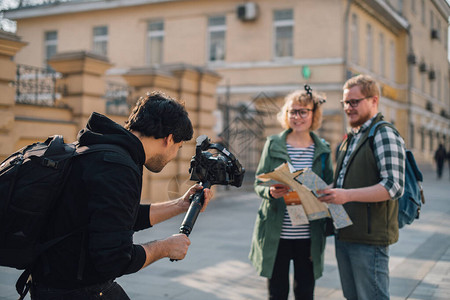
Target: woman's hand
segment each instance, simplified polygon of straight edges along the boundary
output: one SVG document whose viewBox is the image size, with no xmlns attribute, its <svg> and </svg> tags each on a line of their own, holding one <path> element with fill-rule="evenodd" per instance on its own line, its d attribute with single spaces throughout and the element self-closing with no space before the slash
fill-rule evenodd
<svg viewBox="0 0 450 300">
<path fill-rule="evenodd" d="M 269 191 L 270 196 L 274 198 L 280 198 L 287 194 L 290 190 L 290 187 L 286 185 L 282 184 L 275 184 L 270 186 Z"/>
</svg>

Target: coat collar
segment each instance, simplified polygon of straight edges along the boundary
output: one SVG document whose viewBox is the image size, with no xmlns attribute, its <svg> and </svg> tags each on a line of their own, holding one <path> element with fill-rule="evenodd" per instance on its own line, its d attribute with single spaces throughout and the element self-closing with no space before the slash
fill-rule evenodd
<svg viewBox="0 0 450 300">
<path fill-rule="evenodd" d="M 271 151 L 278 152 L 278 151 L 282 153 L 287 155 L 286 140 L 287 136 L 291 131 L 292 133 L 292 129 L 287 129 L 277 135 L 274 136 L 274 139 L 275 143 L 273 143 L 271 147 Z M 314 132 L 310 132 L 310 135 L 314 142 L 315 146 L 315 156 L 321 155 L 323 153 L 331 152 L 329 145 L 326 141 L 317 136 Z"/>
</svg>

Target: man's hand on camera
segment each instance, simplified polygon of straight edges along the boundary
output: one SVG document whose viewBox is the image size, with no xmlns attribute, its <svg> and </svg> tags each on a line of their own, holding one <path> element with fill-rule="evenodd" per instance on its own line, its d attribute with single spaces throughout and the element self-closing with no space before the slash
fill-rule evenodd
<svg viewBox="0 0 450 300">
<path fill-rule="evenodd" d="M 179 200 L 178 205 L 182 207 L 186 211 L 189 207 L 191 202 L 190 199 L 191 195 L 193 195 L 198 191 L 202 191 L 200 190 L 204 189 L 204 202 L 201 211 L 203 212 L 206 208 L 209 202 L 212 198 L 213 196 L 213 192 L 208 188 L 204 188 L 199 184 L 194 184 Z"/>
</svg>

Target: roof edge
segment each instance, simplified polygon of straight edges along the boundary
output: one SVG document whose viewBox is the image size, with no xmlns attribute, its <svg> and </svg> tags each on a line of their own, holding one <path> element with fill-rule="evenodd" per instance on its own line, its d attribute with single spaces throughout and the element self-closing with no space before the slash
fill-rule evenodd
<svg viewBox="0 0 450 300">
<path fill-rule="evenodd" d="M 73 13 L 78 13 L 83 12 L 114 9 L 117 8 L 137 6 L 151 4 L 164 3 L 168 2 L 183 1 L 181 0 L 107 0 L 87 1 L 84 0 L 80 1 L 58 2 L 30 7 L 23 7 L 4 11 L 4 17 L 13 20 L 18 20 L 39 17 L 43 17 Z"/>
</svg>

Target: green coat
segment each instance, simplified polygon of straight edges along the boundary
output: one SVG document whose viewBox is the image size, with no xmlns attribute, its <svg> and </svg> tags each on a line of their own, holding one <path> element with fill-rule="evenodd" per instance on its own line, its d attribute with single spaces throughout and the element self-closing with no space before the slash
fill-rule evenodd
<svg viewBox="0 0 450 300">
<path fill-rule="evenodd" d="M 257 215 L 254 229 L 249 257 L 259 274 L 264 277 L 271 278 L 278 247 L 283 220 L 286 206 L 283 198 L 274 199 L 269 194 L 269 187 L 265 186 L 259 185 L 260 181 L 255 179 L 255 191 L 263 199 Z M 292 130 L 287 130 L 279 134 L 268 137 L 263 150 L 256 174 L 266 173 L 272 171 L 281 164 L 287 162 L 291 162 L 286 147 L 286 139 L 287 135 Z M 326 240 L 325 232 L 326 222 L 325 218 L 310 222 L 311 238 L 311 252 L 315 279 L 321 277 L 323 271 L 324 261 L 324 252 Z M 329 144 L 322 140 L 315 134 L 311 132 L 311 136 L 315 144 L 315 150 L 312 170 L 317 174 L 329 185 L 333 180 L 333 172 Z M 325 155 L 325 167 L 322 173 L 322 154 Z"/>
</svg>

